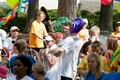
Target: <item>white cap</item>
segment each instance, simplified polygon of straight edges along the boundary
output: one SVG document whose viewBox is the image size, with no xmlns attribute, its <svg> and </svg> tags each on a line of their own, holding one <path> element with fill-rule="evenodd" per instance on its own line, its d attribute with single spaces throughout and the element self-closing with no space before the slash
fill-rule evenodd
<svg viewBox="0 0 120 80">
<path fill-rule="evenodd" d="M 13 25 L 10 29 L 10 31 L 16 30 L 20 30 L 18 27 L 14 26 Z"/>
<path fill-rule="evenodd" d="M 118 25 L 120 22 L 119 20 L 117 23 Z"/>
<path fill-rule="evenodd" d="M 84 23 L 88 24 L 88 20 L 85 18 L 83 18 Z"/>
<path fill-rule="evenodd" d="M 51 36 L 46 36 L 45 39 L 47 41 L 53 41 L 51 40 L 55 41 Z"/>
</svg>

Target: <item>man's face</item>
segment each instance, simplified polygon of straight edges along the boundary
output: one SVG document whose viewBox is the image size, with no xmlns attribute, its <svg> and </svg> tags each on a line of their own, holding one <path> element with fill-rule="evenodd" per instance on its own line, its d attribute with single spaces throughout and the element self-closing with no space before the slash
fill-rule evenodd
<svg viewBox="0 0 120 80">
<path fill-rule="evenodd" d="M 62 29 L 63 37 L 64 37 L 70 34 L 70 27 L 68 26 L 64 26 L 64 24 Z"/>
<path fill-rule="evenodd" d="M 13 37 L 17 37 L 19 32 L 19 30 L 15 29 L 17 30 L 12 30 L 11 33 L 12 38 Z"/>
</svg>

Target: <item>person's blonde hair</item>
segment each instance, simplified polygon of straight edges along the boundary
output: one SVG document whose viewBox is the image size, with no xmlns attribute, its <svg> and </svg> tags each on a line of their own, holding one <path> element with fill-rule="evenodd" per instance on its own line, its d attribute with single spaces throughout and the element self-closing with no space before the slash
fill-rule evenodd
<svg viewBox="0 0 120 80">
<path fill-rule="evenodd" d="M 32 66 L 32 70 L 35 71 L 40 74 L 45 75 L 46 73 L 45 69 L 42 63 L 38 62 L 34 63 Z"/>
<path fill-rule="evenodd" d="M 14 45 L 18 51 L 19 53 L 24 51 L 26 48 L 27 44 L 26 40 L 22 39 L 17 40 L 14 44 Z"/>
<path fill-rule="evenodd" d="M 37 13 L 36 17 L 39 16 L 41 15 L 39 14 L 43 14 L 44 16 L 44 18 L 46 18 L 46 14 L 42 11 L 40 9 Z"/>
<path fill-rule="evenodd" d="M 97 26 L 93 26 L 90 30 L 90 32 L 100 33 L 100 28 Z"/>
<path fill-rule="evenodd" d="M 98 64 L 96 68 L 95 79 L 95 80 L 99 80 L 100 79 L 102 75 L 102 71 L 100 59 L 99 55 L 95 53 L 92 53 L 88 55 L 87 60 L 88 61 L 92 58 L 96 59 L 95 60 Z M 87 73 L 86 72 L 86 77 L 88 77 L 91 72 L 89 69 Z"/>
</svg>

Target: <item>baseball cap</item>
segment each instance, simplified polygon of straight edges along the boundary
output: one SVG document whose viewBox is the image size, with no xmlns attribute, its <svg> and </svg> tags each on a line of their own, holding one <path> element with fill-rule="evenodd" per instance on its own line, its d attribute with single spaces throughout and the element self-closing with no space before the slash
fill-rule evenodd
<svg viewBox="0 0 120 80">
<path fill-rule="evenodd" d="M 16 26 L 12 26 L 10 29 L 10 31 L 17 30 L 21 30 Z"/>
<path fill-rule="evenodd" d="M 8 73 L 8 68 L 6 66 L 2 65 L 0 67 L 0 77 L 5 78 L 6 78 L 6 77 Z"/>
<path fill-rule="evenodd" d="M 46 36 L 45 39 L 47 41 L 53 41 L 51 40 L 55 41 L 51 36 Z"/>
<path fill-rule="evenodd" d="M 83 18 L 84 23 L 88 24 L 88 20 L 85 18 Z"/>
</svg>

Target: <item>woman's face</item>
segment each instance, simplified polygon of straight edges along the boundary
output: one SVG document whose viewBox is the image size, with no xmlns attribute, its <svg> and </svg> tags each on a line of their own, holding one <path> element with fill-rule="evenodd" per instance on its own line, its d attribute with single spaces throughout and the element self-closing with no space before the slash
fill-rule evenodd
<svg viewBox="0 0 120 80">
<path fill-rule="evenodd" d="M 26 76 L 26 70 L 29 68 L 27 66 L 23 66 L 25 65 L 19 60 L 15 60 L 14 65 L 14 71 L 16 75 L 21 75 L 25 74 Z"/>
<path fill-rule="evenodd" d="M 45 16 L 42 12 L 38 17 L 37 15 L 37 19 L 41 21 L 43 21 L 45 18 Z"/>
<path fill-rule="evenodd" d="M 117 25 L 116 30 L 120 32 L 120 26 L 118 26 Z"/>
<path fill-rule="evenodd" d="M 98 64 L 94 57 L 92 57 L 88 59 L 88 66 L 89 70 L 93 70 L 96 69 Z"/>
<path fill-rule="evenodd" d="M 49 47 L 51 47 L 55 42 L 51 40 L 52 41 L 46 41 L 46 45 Z"/>
</svg>

